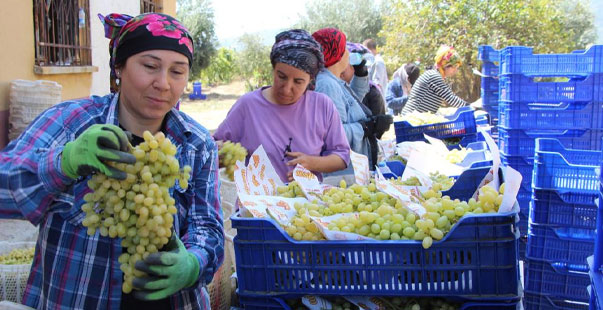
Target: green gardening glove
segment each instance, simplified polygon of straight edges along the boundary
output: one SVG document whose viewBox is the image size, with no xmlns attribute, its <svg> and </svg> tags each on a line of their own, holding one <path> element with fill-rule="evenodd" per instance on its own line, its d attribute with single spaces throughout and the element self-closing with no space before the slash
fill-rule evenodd
<svg viewBox="0 0 603 310">
<path fill-rule="evenodd" d="M 104 162 L 109 161 L 132 164 L 136 161 L 135 157 L 128 152 L 129 147 L 128 142 L 128 138 L 124 131 L 117 126 L 108 124 L 95 124 L 88 128 L 73 141 L 67 143 L 63 149 L 61 166 L 64 173 L 71 178 L 75 179 L 79 176 L 85 176 L 99 171 L 112 178 L 123 180 L 127 175 L 126 173 L 108 165 Z"/>
<path fill-rule="evenodd" d="M 191 286 L 195 284 L 199 277 L 200 266 L 197 258 L 187 250 L 179 238 L 172 235 L 171 239 L 164 247 L 164 251 L 149 254 L 146 259 L 136 262 L 135 267 L 138 270 L 146 273 L 147 277 L 135 277 L 133 280 L 133 286 L 136 290 L 133 291 L 134 296 L 141 300 L 156 300 L 165 298 L 183 289 Z"/>
</svg>

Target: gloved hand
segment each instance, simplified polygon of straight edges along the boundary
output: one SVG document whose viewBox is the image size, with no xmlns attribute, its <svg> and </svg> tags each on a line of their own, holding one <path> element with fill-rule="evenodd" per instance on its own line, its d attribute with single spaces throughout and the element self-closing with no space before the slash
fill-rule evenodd
<svg viewBox="0 0 603 310">
<path fill-rule="evenodd" d="M 380 114 L 382 115 L 373 116 L 375 124 L 375 129 L 374 131 L 378 138 L 386 131 L 389 130 L 390 126 L 393 122 L 393 117 L 392 115 L 384 114 Z"/>
<path fill-rule="evenodd" d="M 373 136 L 375 132 L 375 124 L 374 117 L 370 116 L 372 117 L 370 117 L 364 121 L 361 121 L 362 127 L 364 131 L 364 138 Z"/>
<path fill-rule="evenodd" d="M 134 267 L 148 275 L 142 278 L 136 277 L 133 280 L 133 287 L 138 290 L 133 291 L 134 296 L 141 300 L 156 300 L 165 298 L 179 291 L 184 288 L 192 286 L 198 280 L 200 268 L 199 261 L 192 253 L 188 252 L 183 243 L 173 234 L 169 242 L 164 247 L 164 251 L 153 253 L 147 256 L 145 260 L 138 261 Z"/>
<path fill-rule="evenodd" d="M 63 149 L 61 166 L 64 173 L 71 178 L 88 175 L 99 171 L 108 176 L 113 178 L 122 180 L 126 178 L 126 173 L 108 165 L 102 161 L 111 161 L 123 163 L 133 164 L 136 160 L 134 156 L 128 152 L 128 138 L 124 131 L 117 126 L 109 124 L 95 124 L 87 129 L 73 141 L 67 143 Z"/>
<path fill-rule="evenodd" d="M 368 76 L 368 70 L 366 64 L 366 60 L 364 59 L 357 65 L 355 65 L 353 66 L 354 70 L 354 75 L 359 77 L 363 77 Z"/>
</svg>

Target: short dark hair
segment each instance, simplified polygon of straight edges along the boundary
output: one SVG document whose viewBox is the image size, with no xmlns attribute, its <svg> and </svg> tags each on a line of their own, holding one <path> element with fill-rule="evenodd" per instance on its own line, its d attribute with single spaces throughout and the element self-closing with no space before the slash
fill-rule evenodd
<svg viewBox="0 0 603 310">
<path fill-rule="evenodd" d="M 420 70 L 418 66 L 417 66 L 413 63 L 409 63 L 405 65 L 404 68 L 408 76 L 408 80 L 412 86 L 415 82 L 418 78 L 420 74 Z"/>
<path fill-rule="evenodd" d="M 372 50 L 375 50 L 377 46 L 375 40 L 371 39 L 366 39 L 363 43 L 366 47 Z"/>
</svg>

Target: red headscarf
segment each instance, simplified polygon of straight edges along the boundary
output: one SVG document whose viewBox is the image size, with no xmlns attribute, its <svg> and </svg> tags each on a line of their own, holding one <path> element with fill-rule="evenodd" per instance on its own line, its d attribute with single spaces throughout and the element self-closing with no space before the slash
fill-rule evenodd
<svg viewBox="0 0 603 310">
<path fill-rule="evenodd" d="M 319 30 L 312 34 L 312 37 L 322 46 L 322 50 L 324 57 L 325 63 L 325 67 L 329 67 L 338 62 L 343 56 L 346 50 L 346 37 L 344 33 L 337 29 L 333 28 L 324 28 Z"/>
</svg>

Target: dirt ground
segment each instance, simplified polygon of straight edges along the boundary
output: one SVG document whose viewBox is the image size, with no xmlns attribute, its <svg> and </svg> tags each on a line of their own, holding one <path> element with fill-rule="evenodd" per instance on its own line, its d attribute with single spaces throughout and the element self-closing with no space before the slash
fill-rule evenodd
<svg viewBox="0 0 603 310">
<path fill-rule="evenodd" d="M 207 100 L 192 100 L 188 99 L 188 94 L 185 99 L 182 99 L 180 109 L 192 117 L 206 128 L 212 131 L 216 129 L 225 118 L 232 105 L 235 103 L 237 99 L 245 93 L 245 86 L 243 81 L 236 81 L 229 84 L 212 87 L 203 87 L 202 93 L 207 95 Z"/>
</svg>

